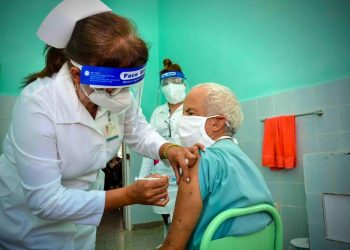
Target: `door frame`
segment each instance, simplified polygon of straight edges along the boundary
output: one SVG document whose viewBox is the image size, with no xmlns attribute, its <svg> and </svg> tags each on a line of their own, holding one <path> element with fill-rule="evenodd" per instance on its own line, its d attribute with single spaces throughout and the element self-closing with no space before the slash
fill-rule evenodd
<svg viewBox="0 0 350 250">
<path fill-rule="evenodd" d="M 123 187 L 124 187 L 128 186 L 130 183 L 130 153 L 129 149 L 123 141 L 122 146 L 122 151 L 123 155 L 122 160 L 122 165 L 123 181 L 122 179 Z M 131 210 L 130 206 L 124 206 L 123 209 L 123 217 L 125 225 L 125 230 L 129 231 L 132 230 L 131 217 Z"/>
</svg>

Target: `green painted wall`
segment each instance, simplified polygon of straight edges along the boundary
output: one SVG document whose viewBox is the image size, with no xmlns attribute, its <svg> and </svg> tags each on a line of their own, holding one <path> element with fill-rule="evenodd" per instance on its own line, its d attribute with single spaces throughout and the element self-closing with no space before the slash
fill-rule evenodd
<svg viewBox="0 0 350 250">
<path fill-rule="evenodd" d="M 24 77 L 31 73 L 38 71 L 43 68 L 44 62 L 43 52 L 44 44 L 36 37 L 36 32 L 42 21 L 45 17 L 61 0 L 34 0 L 28 1 L 18 0 L 4 1 L 0 1 L 0 28 L 1 32 L 0 47 L 0 95 L 10 95 L 14 96 L 19 95 L 21 83 Z M 132 19 L 138 28 L 139 33 L 149 45 L 150 49 L 150 58 L 147 67 L 144 90 L 143 103 L 142 107 L 146 116 L 149 117 L 156 105 L 156 99 L 154 96 L 158 89 L 158 74 L 159 70 L 158 55 L 159 50 L 158 45 L 158 13 L 157 0 L 140 1 L 136 0 L 121 1 L 105 0 L 104 2 L 113 9 L 114 12 Z"/>
<path fill-rule="evenodd" d="M 0 95 L 18 95 L 23 78 L 29 74 L 39 70 L 44 66 L 44 60 L 42 54 L 44 46 L 42 42 L 36 37 L 36 32 L 41 22 L 52 8 L 57 5 L 60 1 L 56 0 L 47 1 L 43 0 L 24 1 L 20 0 L 15 0 L 11 1 L 1 1 L 0 6 L 0 28 L 1 32 L 0 47 Z"/>
<path fill-rule="evenodd" d="M 258 0 L 222 0 L 218 1 L 202 0 L 184 0 L 168 1 L 158 0 L 144 1 L 136 0 L 126 1 L 104 0 L 115 12 L 128 17 L 134 20 L 142 37 L 147 41 L 150 47 L 150 58 L 147 68 L 142 107 L 148 118 L 156 105 L 159 70 L 162 66 L 162 59 L 168 57 L 181 65 L 188 79 L 189 87 L 200 82 L 215 81 L 226 85 L 233 89 L 241 100 L 245 100 L 288 90 L 321 83 L 350 76 L 350 0 L 287 0 L 283 1 L 271 0 L 262 1 Z M 43 44 L 36 36 L 36 30 L 48 12 L 61 1 L 57 0 L 34 0 L 30 1 L 12 0 L 0 2 L 0 26 L 1 30 L 0 51 L 0 95 L 18 95 L 20 83 L 26 75 L 42 68 L 44 60 L 42 54 Z"/>
<path fill-rule="evenodd" d="M 240 100 L 245 100 L 306 86 L 318 84 L 350 76 L 350 0 L 245 0 L 222 0 L 218 1 L 206 0 L 187 0 L 165 1 L 159 0 L 160 58 L 169 57 L 182 65 L 190 86 L 202 82 L 215 81 L 228 86 L 235 91 Z"/>
</svg>

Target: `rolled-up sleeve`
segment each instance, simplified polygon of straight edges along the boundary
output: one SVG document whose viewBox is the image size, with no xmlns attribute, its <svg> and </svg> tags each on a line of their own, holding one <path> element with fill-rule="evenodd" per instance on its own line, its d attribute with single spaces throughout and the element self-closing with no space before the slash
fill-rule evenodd
<svg viewBox="0 0 350 250">
<path fill-rule="evenodd" d="M 212 193 L 214 188 L 216 184 L 220 184 L 217 180 L 219 176 L 218 175 L 218 161 L 215 152 L 214 154 L 211 148 L 207 148 L 205 152 L 202 151 L 198 170 L 198 176 L 201 195 L 202 200 L 204 200 Z"/>
</svg>

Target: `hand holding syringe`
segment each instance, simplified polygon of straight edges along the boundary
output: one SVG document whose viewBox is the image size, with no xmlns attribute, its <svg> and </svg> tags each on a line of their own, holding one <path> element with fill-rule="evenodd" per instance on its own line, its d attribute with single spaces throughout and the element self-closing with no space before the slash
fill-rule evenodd
<svg viewBox="0 0 350 250">
<path fill-rule="evenodd" d="M 135 182 L 134 182 L 128 186 L 134 190 L 133 192 L 128 192 L 130 196 L 136 196 L 133 198 L 138 199 L 138 202 L 134 202 L 134 203 L 161 206 L 165 206 L 169 200 L 167 189 L 169 184 L 169 178 L 166 176 L 162 176 L 158 174 L 153 174 L 148 177 L 135 177 Z"/>
</svg>

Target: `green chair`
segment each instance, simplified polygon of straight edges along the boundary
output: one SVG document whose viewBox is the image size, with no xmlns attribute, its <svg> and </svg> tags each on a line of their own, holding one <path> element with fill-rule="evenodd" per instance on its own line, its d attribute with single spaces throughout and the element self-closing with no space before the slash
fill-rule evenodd
<svg viewBox="0 0 350 250">
<path fill-rule="evenodd" d="M 279 213 L 273 206 L 266 204 L 259 204 L 250 207 L 242 208 L 233 208 L 222 212 L 215 217 L 210 223 L 204 233 L 200 246 L 200 250 L 227 250 L 231 249 L 238 250 L 282 250 L 282 245 L 283 231 L 281 219 Z M 263 229 L 257 232 L 251 234 L 240 236 L 231 236 L 213 240 L 212 239 L 215 232 L 224 221 L 231 218 L 256 213 L 259 212 L 266 212 L 270 214 L 274 221 Z"/>
</svg>

